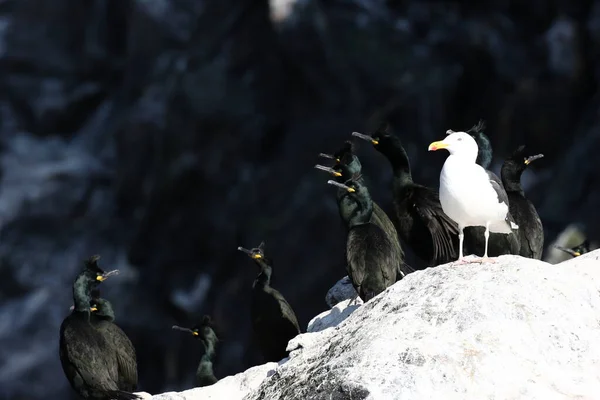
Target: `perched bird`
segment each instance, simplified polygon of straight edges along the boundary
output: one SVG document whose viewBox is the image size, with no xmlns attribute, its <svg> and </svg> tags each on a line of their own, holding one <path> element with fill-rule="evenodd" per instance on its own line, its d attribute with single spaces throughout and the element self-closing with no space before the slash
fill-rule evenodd
<svg viewBox="0 0 600 400">
<path fill-rule="evenodd" d="M 85 261 L 85 268 L 76 278 L 73 285 L 73 292 L 74 308 L 70 315 L 65 318 L 60 328 L 59 354 L 63 370 L 73 389 L 84 399 L 116 400 L 139 399 L 137 395 L 119 389 L 119 376 L 117 356 L 111 345 L 91 322 L 91 315 L 90 305 L 92 289 L 110 276 L 116 274 L 117 270 L 105 272 L 96 264 L 100 256 L 94 256 Z"/>
<path fill-rule="evenodd" d="M 258 247 L 249 250 L 238 246 L 239 251 L 246 253 L 256 264 L 259 268 L 259 272 L 252 286 L 251 315 L 254 338 L 267 362 L 273 361 L 277 362 L 288 356 L 286 349 L 289 340 L 301 333 L 296 316 L 292 308 L 279 291 L 270 286 L 274 264 L 264 254 L 265 245 L 262 241 Z"/>
<path fill-rule="evenodd" d="M 373 203 L 366 187 L 362 183 L 357 175 L 344 184 L 329 179 L 328 184 L 338 186 L 338 203 L 342 217 L 348 227 L 348 232 L 346 250 L 348 275 L 357 293 L 365 303 L 396 282 L 396 277 L 398 265 L 402 260 L 398 259 L 394 248 L 388 236 L 382 228 L 371 221 L 373 210 Z M 339 201 L 343 198 L 347 199 L 345 202 Z M 348 167 L 342 166 L 343 170 Z"/>
<path fill-rule="evenodd" d="M 91 320 L 92 325 L 102 333 L 107 343 L 109 343 L 115 351 L 118 365 L 118 386 L 120 390 L 131 392 L 137 390 L 138 378 L 136 351 L 131 341 L 122 329 L 114 323 L 115 317 L 114 311 L 111 304 L 108 300 L 101 298 L 98 289 L 94 289 L 92 292 L 91 309 L 92 313 Z"/>
<path fill-rule="evenodd" d="M 525 146 L 520 146 L 509 158 L 505 159 L 501 169 L 501 175 L 502 183 L 507 194 L 509 203 L 509 211 L 519 228 L 518 230 L 520 246 L 519 254 L 524 257 L 540 259 L 542 255 L 544 242 L 544 232 L 541 220 L 533 204 L 525 196 L 521 183 L 521 176 L 525 169 L 534 161 L 543 157 L 543 154 L 527 157 L 525 153 Z"/>
<path fill-rule="evenodd" d="M 413 181 L 409 159 L 399 137 L 388 132 L 386 124 L 382 124 L 373 135 L 369 136 L 353 131 L 352 135 L 372 143 L 374 147 L 388 159 L 393 171 L 393 180 L 392 184 L 394 211 L 393 218 L 400 238 L 410 246 L 417 256 L 426 262 L 428 266 L 435 266 L 452 261 L 457 257 L 457 241 L 458 230 L 456 225 L 444 212 L 440 204 L 438 192 Z"/>
<path fill-rule="evenodd" d="M 478 148 L 476 163 L 480 165 L 485 169 L 489 176 L 499 184 L 501 184 L 500 178 L 494 173 L 488 169 L 491 164 L 493 154 L 491 142 L 485 133 L 486 125 L 484 121 L 480 120 L 477 124 L 470 128 L 466 133 L 470 134 L 476 141 Z M 491 232 L 488 241 L 488 254 L 493 257 L 505 254 L 519 254 L 520 250 L 520 242 L 518 232 L 508 235 Z M 464 248 L 467 254 L 483 255 L 485 246 L 485 241 L 484 236 L 485 228 L 480 226 L 473 226 L 464 228 Z M 448 132 L 454 132 L 448 129 Z"/>
<path fill-rule="evenodd" d="M 556 248 L 569 254 L 574 257 L 578 257 L 584 254 L 589 252 L 591 250 L 589 240 L 586 239 L 583 243 L 574 247 L 570 248 L 566 248 L 561 246 L 553 246 Z"/>
<path fill-rule="evenodd" d="M 213 361 L 216 353 L 215 349 L 218 339 L 212 327 L 212 322 L 209 316 L 205 315 L 200 323 L 190 328 L 185 328 L 175 325 L 171 328 L 181 331 L 190 333 L 194 337 L 200 340 L 204 349 L 204 352 L 202 356 L 196 372 L 196 383 L 197 387 L 202 387 L 212 385 L 218 381 L 213 372 Z"/>
<path fill-rule="evenodd" d="M 354 153 L 354 147 L 351 141 L 345 141 L 343 147 L 332 156 L 321 153 L 320 155 L 329 158 L 335 159 L 337 164 L 332 167 L 328 167 L 320 165 L 315 165 L 315 168 L 325 171 L 334 176 L 336 181 L 340 183 L 346 182 L 354 176 L 360 176 L 359 180 L 362 185 L 366 185 L 362 176 L 362 166 L 359 159 Z M 414 272 L 414 269 L 404 262 L 404 253 L 399 240 L 396 228 L 386 213 L 376 202 L 372 201 L 373 205 L 373 211 L 371 221 L 383 230 L 392 244 L 397 259 L 401 260 L 398 266 L 397 280 L 401 280 L 408 273 Z M 348 167 L 342 171 L 341 165 Z"/>
<path fill-rule="evenodd" d="M 491 260 L 488 256 L 488 242 L 490 232 L 509 234 L 513 233 L 512 229 L 518 229 L 509 213 L 508 197 L 503 187 L 490 173 L 476 163 L 478 149 L 476 141 L 468 133 L 448 131 L 448 135 L 444 140 L 431 143 L 428 150 L 433 151 L 446 148 L 450 154 L 445 162 L 440 175 L 440 202 L 445 213 L 458 224 L 459 234 L 459 263 L 465 262 L 463 255 L 464 228 L 470 226 L 484 226 L 485 246 L 483 260 Z"/>
</svg>

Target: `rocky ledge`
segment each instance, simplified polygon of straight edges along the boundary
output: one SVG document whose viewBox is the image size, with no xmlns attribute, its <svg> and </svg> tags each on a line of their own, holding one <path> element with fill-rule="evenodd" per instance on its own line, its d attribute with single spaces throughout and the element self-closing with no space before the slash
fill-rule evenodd
<svg viewBox="0 0 600 400">
<path fill-rule="evenodd" d="M 556 265 L 515 256 L 501 256 L 493 263 L 458 265 L 449 264 L 412 273 L 366 304 L 349 304 L 349 299 L 343 300 L 311 321 L 305 334 L 300 335 L 289 342 L 290 358 L 254 367 L 242 373 L 222 379 L 212 386 L 145 397 L 157 400 L 204 400 L 208 399 L 285 400 L 349 399 L 356 400 L 419 399 L 442 398 L 447 399 L 593 399 L 600 393 L 600 378 L 597 367 L 600 363 L 600 250 Z M 336 285 L 347 285 L 343 279 Z M 340 287 L 339 292 L 352 293 Z"/>
</svg>

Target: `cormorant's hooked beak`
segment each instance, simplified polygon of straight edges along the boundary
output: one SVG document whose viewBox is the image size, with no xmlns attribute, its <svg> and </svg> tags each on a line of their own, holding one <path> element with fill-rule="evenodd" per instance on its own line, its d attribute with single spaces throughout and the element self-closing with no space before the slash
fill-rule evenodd
<svg viewBox="0 0 600 400">
<path fill-rule="evenodd" d="M 442 141 L 437 141 L 431 143 L 428 148 L 428 151 L 436 151 L 436 150 L 448 148 L 449 146 L 446 142 Z"/>
<path fill-rule="evenodd" d="M 568 248 L 563 247 L 561 246 L 555 245 L 553 247 L 569 254 L 573 256 L 573 257 L 577 257 L 581 255 L 581 253 Z"/>
<path fill-rule="evenodd" d="M 98 275 L 96 279 L 101 282 L 105 280 L 110 276 L 119 274 L 119 270 L 117 269 L 111 271 L 103 273 L 102 275 Z"/>
<path fill-rule="evenodd" d="M 340 159 L 335 157 L 335 156 L 329 154 L 323 153 L 319 153 L 319 157 L 335 160 L 338 164 L 340 161 Z"/>
<path fill-rule="evenodd" d="M 352 136 L 357 137 L 361 139 L 366 141 L 370 141 L 373 145 L 375 145 L 379 144 L 379 141 L 376 140 L 371 137 L 372 136 L 362 134 L 358 132 L 352 132 Z"/>
<path fill-rule="evenodd" d="M 97 307 L 93 306 L 94 307 L 90 307 L 90 311 L 92 312 L 97 311 Z M 71 311 L 73 311 L 75 308 L 74 304 L 73 306 L 72 304 L 69 309 Z"/>
<path fill-rule="evenodd" d="M 322 170 L 329 173 L 334 176 L 339 177 L 343 176 L 341 175 L 343 174 L 329 167 L 323 166 L 318 164 L 314 166 L 314 168 Z"/>
<path fill-rule="evenodd" d="M 258 253 L 254 253 L 250 250 L 247 249 L 240 246 L 236 249 L 245 253 L 251 257 L 252 258 L 257 259 L 261 259 L 262 257 L 262 255 Z"/>
<path fill-rule="evenodd" d="M 331 185 L 337 186 L 346 190 L 351 193 L 355 192 L 355 189 L 346 185 L 332 180 L 328 180 L 327 183 Z"/>
<path fill-rule="evenodd" d="M 524 160 L 524 164 L 527 165 L 528 165 L 532 162 L 536 160 L 544 157 L 544 155 L 543 154 L 540 154 L 536 155 L 529 157 Z"/>
<path fill-rule="evenodd" d="M 193 330 L 189 328 L 184 328 L 173 324 L 172 329 L 177 330 L 184 332 L 190 333 L 194 336 L 198 336 L 198 332 Z"/>
</svg>

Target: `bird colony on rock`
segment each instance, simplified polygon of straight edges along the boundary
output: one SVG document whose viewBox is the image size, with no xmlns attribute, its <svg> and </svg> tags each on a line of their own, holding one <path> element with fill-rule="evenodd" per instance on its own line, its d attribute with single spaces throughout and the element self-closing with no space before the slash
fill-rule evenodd
<svg viewBox="0 0 600 400">
<path fill-rule="evenodd" d="M 485 124 L 481 121 L 466 132 L 447 131 L 445 139 L 429 144 L 429 152 L 444 149 L 450 152 L 441 171 L 439 191 L 414 182 L 408 156 L 399 137 L 389 132 L 387 124 L 382 124 L 371 136 L 353 131 L 352 136 L 368 142 L 389 161 L 393 174 L 392 184 L 393 208 L 391 217 L 373 200 L 363 177 L 362 166 L 351 140 L 345 141 L 336 153 L 318 155 L 334 164 L 327 166 L 318 164 L 314 167 L 333 176 L 327 183 L 337 188 L 336 199 L 340 216 L 346 228 L 346 245 L 347 273 L 357 293 L 365 303 L 415 270 L 447 263 L 492 262 L 494 257 L 504 254 L 515 254 L 540 260 L 544 242 L 543 226 L 534 206 L 526 197 L 520 182 L 522 172 L 534 161 L 543 158 L 541 154 L 528 156 L 521 145 L 504 163 L 501 170 L 501 179 L 487 169 L 492 159 L 491 144 L 484 132 Z M 60 358 L 64 372 L 73 389 L 84 399 L 113 400 L 135 400 L 138 381 L 135 349 L 128 337 L 115 323 L 115 316 L 110 302 L 100 297 L 98 285 L 119 271 L 104 272 L 98 265 L 99 256 L 94 256 L 84 262 L 84 267 L 73 283 L 73 308 L 60 327 Z M 278 361 L 288 356 L 286 349 L 289 341 L 301 332 L 295 313 L 282 294 L 271 286 L 274 262 L 265 255 L 265 242 L 251 249 L 239 247 L 259 268 L 253 284 L 250 311 L 254 340 L 261 352 L 265 362 Z M 174 330 L 185 332 L 198 339 L 204 350 L 196 374 L 196 386 L 208 386 L 218 381 L 213 372 L 213 360 L 218 339 L 209 316 L 204 316 L 201 322 L 191 328 L 172 326 Z M 411 248 L 424 265 L 410 266 L 406 263 L 402 243 Z M 588 241 L 572 249 L 560 248 L 575 257 L 589 251 Z M 483 257 L 465 259 L 470 253 Z"/>
</svg>

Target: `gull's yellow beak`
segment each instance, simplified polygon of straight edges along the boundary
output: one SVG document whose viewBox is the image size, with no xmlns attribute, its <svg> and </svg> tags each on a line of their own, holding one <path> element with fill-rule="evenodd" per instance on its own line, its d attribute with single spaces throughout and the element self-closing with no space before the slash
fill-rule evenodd
<svg viewBox="0 0 600 400">
<path fill-rule="evenodd" d="M 576 257 L 580 256 L 582 254 L 579 252 L 575 252 L 572 254 Z"/>
<path fill-rule="evenodd" d="M 258 259 L 262 258 L 262 255 L 260 254 L 256 254 L 252 256 L 254 257 L 252 258 Z"/>
<path fill-rule="evenodd" d="M 440 149 L 444 149 L 448 147 L 448 144 L 443 141 L 437 141 L 431 143 L 428 148 L 428 151 L 435 151 Z"/>
</svg>

